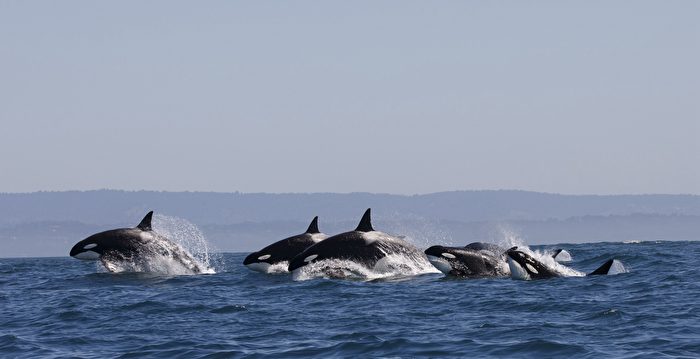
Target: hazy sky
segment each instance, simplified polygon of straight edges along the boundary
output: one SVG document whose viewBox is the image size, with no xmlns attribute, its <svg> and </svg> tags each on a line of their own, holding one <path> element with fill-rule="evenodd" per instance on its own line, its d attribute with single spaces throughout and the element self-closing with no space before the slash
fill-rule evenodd
<svg viewBox="0 0 700 359">
<path fill-rule="evenodd" d="M 36 1 L 1 1 L 0 9 L 0 192 L 107 188 L 263 192 L 384 192 L 410 194 L 462 189 L 518 189 L 566 193 L 700 193 L 700 1 L 318 1 L 314 2 Z"/>
</svg>

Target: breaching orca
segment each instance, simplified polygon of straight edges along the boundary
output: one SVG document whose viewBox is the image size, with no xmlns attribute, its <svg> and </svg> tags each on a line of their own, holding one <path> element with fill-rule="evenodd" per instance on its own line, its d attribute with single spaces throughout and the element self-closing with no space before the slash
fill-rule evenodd
<svg viewBox="0 0 700 359">
<path fill-rule="evenodd" d="M 423 261 L 428 264 L 423 254 L 413 245 L 399 238 L 373 229 L 371 222 L 371 209 L 367 209 L 355 230 L 329 237 L 307 248 L 291 260 L 288 268 L 290 272 L 296 273 L 304 267 L 313 263 L 327 263 L 328 267 L 321 270 L 326 274 L 333 277 L 343 277 L 346 268 L 332 260 L 349 261 L 371 270 L 383 259 L 392 254 L 399 254 L 417 260 Z"/>
<path fill-rule="evenodd" d="M 428 260 L 438 269 L 446 275 L 465 277 L 497 277 L 508 276 L 510 273 L 507 265 L 505 261 L 505 249 L 499 246 L 488 243 L 475 242 L 462 247 L 458 247 L 432 246 L 425 250 Z"/>
<path fill-rule="evenodd" d="M 536 259 L 532 256 L 518 249 L 518 247 L 513 247 L 506 252 L 508 264 L 510 268 L 512 278 L 517 279 L 529 280 L 532 279 L 542 279 L 563 276 L 563 274 L 549 267 Z M 589 274 L 587 275 L 608 275 L 615 261 L 614 259 L 610 259 L 597 269 Z"/>
<path fill-rule="evenodd" d="M 188 270 L 194 273 L 200 273 L 204 270 L 193 257 L 178 245 L 153 231 L 151 225 L 153 212 L 151 210 L 135 228 L 125 228 L 109 230 L 92 235 L 76 244 L 70 251 L 70 256 L 78 259 L 89 260 L 101 260 L 108 270 L 114 271 L 112 263 L 119 262 L 142 263 L 162 257 L 173 260 Z"/>
<path fill-rule="evenodd" d="M 290 260 L 310 246 L 328 237 L 328 236 L 320 232 L 318 228 L 318 216 L 315 216 L 305 233 L 283 239 L 247 256 L 244 261 L 244 265 L 253 270 L 261 272 L 268 273 L 273 265 L 280 264 L 284 266 L 282 270 L 286 270 Z"/>
</svg>

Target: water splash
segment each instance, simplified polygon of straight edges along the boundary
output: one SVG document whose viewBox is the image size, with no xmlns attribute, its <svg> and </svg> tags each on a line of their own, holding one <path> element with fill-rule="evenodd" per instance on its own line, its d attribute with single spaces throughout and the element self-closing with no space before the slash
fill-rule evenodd
<svg viewBox="0 0 700 359">
<path fill-rule="evenodd" d="M 207 241 L 202 231 L 194 224 L 185 219 L 177 217 L 156 214 L 153 219 L 153 225 L 154 231 L 182 247 L 185 250 L 192 255 L 195 259 L 206 267 L 213 270 L 222 268 L 223 262 L 222 256 L 218 253 L 212 247 Z"/>
<path fill-rule="evenodd" d="M 494 228 L 490 235 L 491 242 L 505 248 L 520 247 L 526 247 L 525 239 L 521 237 L 520 233 L 516 230 L 507 224 L 499 223 Z"/>
<path fill-rule="evenodd" d="M 264 269 L 263 273 L 272 274 L 289 274 L 289 271 L 286 269 L 289 268 L 289 261 L 283 261 L 272 264 L 266 265 Z"/>
<path fill-rule="evenodd" d="M 188 263 L 187 264 L 168 256 L 154 255 L 143 258 L 128 260 L 121 260 L 103 259 L 101 262 L 105 269 L 114 273 L 144 273 L 156 275 L 182 275 L 205 274 L 211 274 L 215 273 L 213 269 L 205 267 L 194 267 Z M 193 268 L 202 268 L 195 271 Z"/>
<path fill-rule="evenodd" d="M 522 246 L 518 246 L 518 250 L 530 255 L 535 259 L 540 262 L 547 267 L 564 277 L 581 277 L 586 275 L 585 273 L 563 265 L 556 261 L 551 255 L 548 251 L 542 250 L 533 250 L 526 245 Z"/>
<path fill-rule="evenodd" d="M 371 268 L 361 263 L 352 260 L 338 259 L 327 259 L 311 263 L 292 272 L 292 278 L 297 281 L 318 278 L 338 278 L 368 281 L 380 279 L 396 279 L 431 273 L 441 273 L 427 259 L 426 257 L 417 253 L 393 253 L 382 258 Z"/>
<path fill-rule="evenodd" d="M 576 270 L 558 263 L 552 256 L 552 252 L 545 250 L 533 250 L 527 245 L 525 241 L 516 230 L 509 226 L 504 224 L 499 224 L 496 228 L 495 235 L 500 237 L 495 242 L 506 248 L 518 247 L 518 249 L 528 254 L 549 268 L 563 276 L 571 276 L 576 277 L 585 276 L 585 273 Z"/>
<path fill-rule="evenodd" d="M 192 255 L 192 257 L 205 267 L 209 269 L 211 273 L 222 270 L 224 261 L 222 255 L 216 251 L 207 241 L 202 231 L 194 224 L 185 219 L 177 217 L 156 214 L 153 219 L 153 225 L 154 231 L 180 246 L 186 251 Z"/>
</svg>

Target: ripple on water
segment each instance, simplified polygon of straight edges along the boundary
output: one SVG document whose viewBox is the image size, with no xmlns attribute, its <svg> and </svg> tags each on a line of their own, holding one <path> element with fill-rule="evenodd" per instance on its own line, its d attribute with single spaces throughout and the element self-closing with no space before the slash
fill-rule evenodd
<svg viewBox="0 0 700 359">
<path fill-rule="evenodd" d="M 8 346 L 14 345 L 19 342 L 19 340 L 17 336 L 11 334 L 8 334 L 4 335 L 0 335 L 0 349 L 3 349 Z"/>
<path fill-rule="evenodd" d="M 147 314 L 151 314 L 160 313 L 166 310 L 170 311 L 171 307 L 170 303 L 168 303 L 150 300 L 144 300 L 124 305 L 120 307 L 120 310 L 126 312 L 135 312 Z"/>
<path fill-rule="evenodd" d="M 85 317 L 83 313 L 84 312 L 73 310 L 69 310 L 67 311 L 61 311 L 57 313 L 56 318 L 61 321 L 67 322 L 74 321 L 79 321 L 84 319 Z"/>
<path fill-rule="evenodd" d="M 518 357 L 533 357 L 537 358 L 546 357 L 563 357 L 580 355 L 587 352 L 586 348 L 582 345 L 565 343 L 553 340 L 539 339 L 533 339 L 505 345 L 504 347 L 492 350 L 489 353 L 493 355 L 502 356 L 511 356 L 516 352 Z"/>
<path fill-rule="evenodd" d="M 585 321 L 607 320 L 612 321 L 619 320 L 623 318 L 623 313 L 616 309 L 613 308 L 591 313 L 582 314 L 578 316 L 578 320 Z"/>
<path fill-rule="evenodd" d="M 220 314 L 224 314 L 235 313 L 248 310 L 245 306 L 241 305 L 228 305 L 221 307 L 210 310 L 211 313 Z"/>
</svg>

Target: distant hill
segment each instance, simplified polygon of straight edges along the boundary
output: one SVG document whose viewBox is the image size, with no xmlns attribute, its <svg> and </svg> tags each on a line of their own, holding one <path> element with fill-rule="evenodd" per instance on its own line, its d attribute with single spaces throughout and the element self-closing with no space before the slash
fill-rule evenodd
<svg viewBox="0 0 700 359">
<path fill-rule="evenodd" d="M 216 248 L 227 251 L 248 251 L 289 235 L 303 231 L 313 215 L 319 215 L 321 229 L 330 234 L 352 229 L 365 209 L 372 206 L 375 227 L 391 233 L 406 235 L 417 244 L 426 246 L 434 243 L 461 244 L 476 240 L 498 241 L 511 232 L 531 243 L 553 243 L 631 240 L 700 240 L 700 195 L 621 195 L 617 196 L 565 195 L 518 191 L 461 191 L 409 196 L 365 193 L 261 194 L 226 193 L 129 191 L 99 190 L 101 191 L 43 192 L 24 194 L 0 194 L 0 257 L 64 255 L 71 244 L 89 234 L 107 228 L 135 225 L 147 211 L 152 209 L 161 214 L 183 218 L 199 226 Z"/>
<path fill-rule="evenodd" d="M 91 224 L 104 224 L 125 223 L 138 219 L 147 211 L 152 209 L 162 213 L 185 218 L 197 224 L 233 224 L 247 222 L 290 221 L 304 221 L 316 214 L 333 221 L 356 219 L 366 207 L 373 207 L 375 218 L 413 218 L 460 221 L 525 220 L 565 219 L 571 217 L 590 215 L 660 214 L 665 215 L 700 215 L 700 195 L 623 195 L 617 196 L 565 195 L 518 191 L 460 191 L 408 196 L 383 194 L 357 193 L 344 194 L 324 193 L 302 194 L 255 194 L 229 193 L 128 191 L 100 190 L 81 192 L 41 192 L 25 194 L 0 194 L 0 226 L 39 221 L 75 221 Z"/>
</svg>

